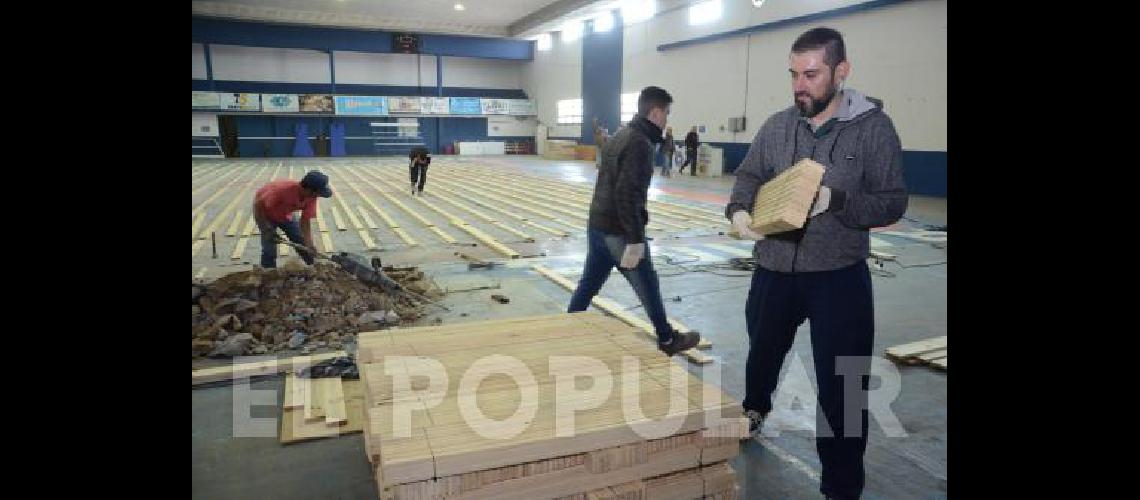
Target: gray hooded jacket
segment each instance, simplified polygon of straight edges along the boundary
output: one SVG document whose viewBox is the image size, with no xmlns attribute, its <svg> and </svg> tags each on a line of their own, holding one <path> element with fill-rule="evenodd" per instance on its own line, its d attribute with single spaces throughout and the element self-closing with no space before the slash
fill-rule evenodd
<svg viewBox="0 0 1140 500">
<path fill-rule="evenodd" d="M 814 130 L 793 106 L 771 116 L 760 129 L 735 175 L 736 179 L 725 215 L 730 219 L 738 209 L 751 213 L 759 187 L 803 158 L 810 158 L 826 167 L 822 183 L 833 191 L 827 211 L 808 220 L 803 229 L 768 236 L 755 244 L 753 252 L 759 266 L 776 272 L 810 272 L 836 270 L 856 263 L 869 257 L 869 229 L 893 224 L 906 212 L 907 196 L 901 162 L 901 144 L 891 120 L 883 111 L 882 102 L 848 88 L 839 97 L 842 101 L 833 118 Z"/>
</svg>

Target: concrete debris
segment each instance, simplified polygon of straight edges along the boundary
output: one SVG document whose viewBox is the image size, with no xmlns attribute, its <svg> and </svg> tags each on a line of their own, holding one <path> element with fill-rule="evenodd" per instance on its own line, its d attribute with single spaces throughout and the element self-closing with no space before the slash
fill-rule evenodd
<svg viewBox="0 0 1140 500">
<path fill-rule="evenodd" d="M 218 358 L 227 358 L 239 356 L 246 354 L 253 340 L 252 334 L 248 333 L 238 333 L 228 338 L 215 348 L 208 356 Z"/>
<path fill-rule="evenodd" d="M 215 342 L 211 340 L 197 339 L 192 339 L 192 356 L 201 356 L 212 352 L 215 346 Z"/>
<path fill-rule="evenodd" d="M 333 264 L 319 262 L 313 266 L 292 266 L 287 263 L 278 269 L 256 269 L 225 275 L 206 285 L 194 285 L 192 340 L 197 340 L 194 351 L 200 355 L 206 350 L 205 343 L 224 339 L 231 334 L 221 332 L 247 332 L 256 340 L 265 344 L 267 350 L 297 349 L 306 344 L 339 341 L 342 345 L 355 338 L 355 333 L 386 328 L 401 324 L 410 325 L 425 316 L 428 305 L 409 297 L 390 294 L 381 288 L 370 286 Z M 385 267 L 385 274 L 400 285 L 432 299 L 443 297 L 443 291 L 415 267 L 399 268 Z"/>
<path fill-rule="evenodd" d="M 305 334 L 301 331 L 297 330 L 292 332 L 292 336 L 290 338 L 288 342 L 288 347 L 294 349 L 300 347 L 304 344 L 305 340 Z"/>
</svg>

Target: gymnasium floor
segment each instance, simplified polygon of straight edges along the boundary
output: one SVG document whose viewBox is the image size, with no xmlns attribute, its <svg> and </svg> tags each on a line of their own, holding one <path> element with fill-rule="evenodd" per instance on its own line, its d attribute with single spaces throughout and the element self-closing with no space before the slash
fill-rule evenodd
<svg viewBox="0 0 1140 500">
<path fill-rule="evenodd" d="M 311 168 L 327 173 L 336 196 L 319 202 L 320 219 L 314 233 L 318 248 L 380 257 L 386 264 L 419 266 L 446 290 L 493 286 L 497 288 L 449 293 L 443 303 L 453 310 L 430 314 L 424 324 L 440 319 L 446 323 L 564 311 L 571 293 L 531 268 L 538 264 L 575 282 L 584 260 L 586 215 L 595 175 L 593 162 L 549 161 L 534 156 L 433 158 L 424 197 L 410 195 L 406 158 L 193 160 L 192 174 L 192 278 L 207 280 L 256 265 L 261 246 L 249 213 L 253 192 L 271 178 L 299 178 Z M 727 394 L 743 398 L 743 371 L 748 346 L 743 311 L 750 273 L 731 270 L 728 259 L 750 256 L 751 244 L 721 235 L 729 228 L 722 211 L 734 179 L 674 175 L 668 179 L 655 174 L 651 187 L 649 236 L 668 315 L 710 339 L 712 363 L 697 366 L 678 356 L 674 360 L 704 378 L 718 376 Z M 232 438 L 232 387 L 223 385 L 192 390 L 193 495 L 197 498 L 377 498 L 360 435 L 282 446 L 273 438 Z M 872 234 L 872 249 L 897 256 L 875 274 L 876 333 L 875 354 L 881 356 L 887 347 L 946 334 L 946 234 L 924 231 L 924 226 L 946 224 L 946 199 L 912 196 L 906 220 Z M 906 436 L 889 438 L 882 423 L 873 418 L 866 459 L 866 499 L 944 498 L 946 485 L 946 373 L 923 367 L 898 367 L 885 361 L 886 369 L 901 373 L 901 388 L 891 407 Z M 809 425 L 814 424 L 813 369 L 808 324 L 804 324 L 785 365 L 788 371 L 780 389 L 802 402 L 774 411 L 767 426 L 778 435 L 745 442 L 734 464 L 743 498 L 818 498 L 819 463 Z M 600 293 L 645 319 L 632 289 L 616 272 Z M 278 391 L 277 405 L 255 407 L 253 417 L 272 417 L 280 413 L 280 377 L 253 381 L 252 388 Z M 491 270 L 469 270 L 455 251 L 503 264 Z M 493 292 L 511 297 L 509 305 L 490 301 Z"/>
</svg>

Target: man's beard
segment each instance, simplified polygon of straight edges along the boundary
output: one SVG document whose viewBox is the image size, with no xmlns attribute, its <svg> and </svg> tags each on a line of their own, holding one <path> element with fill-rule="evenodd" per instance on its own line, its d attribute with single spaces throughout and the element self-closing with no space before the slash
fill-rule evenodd
<svg viewBox="0 0 1140 500">
<path fill-rule="evenodd" d="M 818 100 L 813 97 L 807 92 L 794 93 L 794 101 L 802 116 L 806 118 L 813 118 L 823 111 L 830 103 L 839 90 L 836 86 L 832 86 L 824 97 Z M 806 96 L 809 102 L 805 103 L 799 99 Z"/>
</svg>

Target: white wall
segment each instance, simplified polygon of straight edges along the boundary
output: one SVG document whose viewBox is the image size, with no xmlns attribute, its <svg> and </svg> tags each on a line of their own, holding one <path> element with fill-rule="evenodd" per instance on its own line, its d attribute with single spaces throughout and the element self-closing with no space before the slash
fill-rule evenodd
<svg viewBox="0 0 1140 500">
<path fill-rule="evenodd" d="M 557 100 L 581 98 L 582 60 L 582 50 L 581 39 L 566 43 L 562 42 L 558 33 L 554 33 L 551 50 L 542 51 L 534 50 L 534 60 L 524 63 L 522 73 L 522 88 L 535 104 L 537 116 L 540 122 L 550 127 L 549 137 L 579 137 L 581 133 L 580 125 L 566 126 L 557 126 Z"/>
<path fill-rule="evenodd" d="M 207 73 L 205 61 L 204 48 L 202 44 L 192 44 L 192 79 L 207 79 Z"/>
<path fill-rule="evenodd" d="M 520 89 L 522 70 L 527 61 L 451 57 L 445 56 L 443 60 L 443 86 L 448 87 L 458 87 L 504 89 Z"/>
<path fill-rule="evenodd" d="M 665 88 L 675 98 L 668 124 L 673 128 L 675 137 L 683 137 L 692 125 L 706 125 L 706 132 L 701 135 L 702 141 L 725 142 L 749 142 L 752 133 L 735 134 L 718 130 L 721 125 L 727 125 L 728 117 L 742 115 L 745 99 L 745 78 L 744 65 L 746 50 L 746 41 L 744 37 L 728 39 L 665 52 L 658 52 L 652 34 L 656 28 L 649 23 L 641 23 L 625 29 L 622 93 L 637 92 L 650 84 Z"/>
<path fill-rule="evenodd" d="M 663 13 L 653 18 L 652 22 L 660 32 L 660 43 L 668 43 L 742 28 L 863 3 L 868 0 L 766 0 L 760 8 L 755 8 L 749 0 L 722 0 L 722 15 L 716 20 L 703 25 L 690 26 L 688 22 L 688 7 L 683 5 L 691 0 L 658 0 L 658 12 Z"/>
<path fill-rule="evenodd" d="M 790 83 L 787 71 L 787 57 L 794 39 L 805 30 L 821 25 L 838 29 L 844 36 L 853 72 L 846 85 L 884 101 L 886 112 L 892 117 L 905 149 L 945 151 L 946 147 L 946 0 L 915 0 L 816 22 L 795 24 L 771 31 L 658 52 L 657 45 L 808 13 L 804 2 L 768 0 L 761 9 L 754 9 L 749 2 L 724 2 L 725 11 L 719 22 L 697 27 L 688 26 L 687 8 L 665 13 L 649 21 L 626 27 L 623 57 L 623 92 L 632 92 L 650 84 L 665 87 L 676 99 L 670 121 L 676 134 L 692 125 L 706 125 L 703 141 L 750 143 L 761 124 L 773 113 L 792 105 Z M 747 130 L 737 134 L 726 131 L 729 117 L 744 115 L 746 89 L 747 93 Z M 811 11 L 819 11 L 860 1 L 811 1 Z M 748 76 L 747 90 L 744 82 L 746 67 Z"/>
<path fill-rule="evenodd" d="M 313 50 L 308 50 L 210 45 L 213 77 L 218 80 L 263 81 L 303 83 L 330 83 L 328 54 Z"/>
<path fill-rule="evenodd" d="M 338 51 L 334 53 L 337 83 L 352 84 L 418 86 L 432 87 L 436 86 L 436 57 L 429 55 L 349 52 Z M 419 61 L 419 79 L 417 82 L 417 57 Z"/>
</svg>

